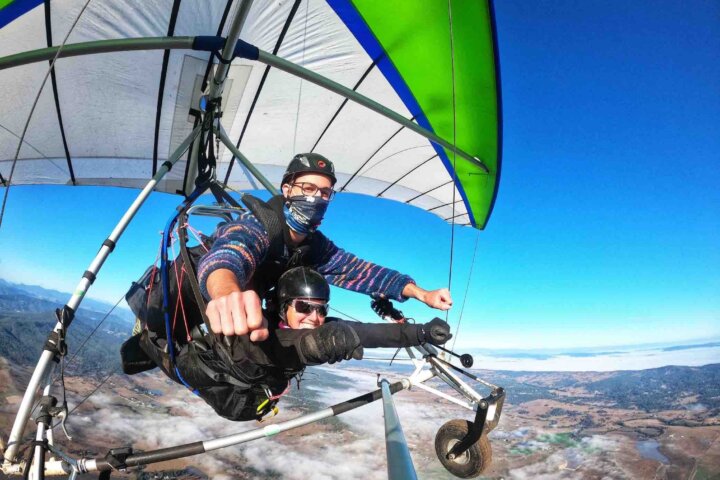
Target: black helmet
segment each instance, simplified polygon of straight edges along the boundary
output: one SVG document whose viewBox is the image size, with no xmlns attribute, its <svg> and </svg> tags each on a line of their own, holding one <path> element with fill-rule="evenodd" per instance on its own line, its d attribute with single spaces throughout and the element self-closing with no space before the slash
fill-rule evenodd
<svg viewBox="0 0 720 480">
<path fill-rule="evenodd" d="M 325 175 L 329 177 L 334 185 L 337 180 L 335 176 L 335 172 L 333 163 L 325 157 L 316 153 L 304 153 L 295 155 L 289 164 L 283 176 L 282 184 L 288 183 L 289 179 L 296 175 L 306 173 L 315 173 Z"/>
<path fill-rule="evenodd" d="M 306 267 L 296 267 L 287 271 L 279 278 L 276 290 L 278 303 L 281 307 L 281 312 L 285 309 L 284 305 L 296 298 L 306 298 L 319 299 L 328 302 L 330 298 L 330 289 L 328 284 L 324 277 L 316 271 Z"/>
</svg>

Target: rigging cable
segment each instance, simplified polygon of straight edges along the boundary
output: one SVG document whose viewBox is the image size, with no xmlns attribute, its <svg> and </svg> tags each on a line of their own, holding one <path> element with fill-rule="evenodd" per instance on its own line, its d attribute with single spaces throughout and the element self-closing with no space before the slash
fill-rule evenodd
<svg viewBox="0 0 720 480">
<path fill-rule="evenodd" d="M 109 310 L 88 336 L 86 337 L 67 363 L 66 367 L 70 367 L 69 366 L 80 352 L 93 335 L 96 333 L 99 328 L 112 313 L 122 300 L 124 299 L 125 295 L 123 294 L 113 307 Z"/>
<path fill-rule="evenodd" d="M 294 132 L 293 143 L 293 156 L 296 151 L 296 144 L 298 129 L 300 108 L 302 91 L 303 84 L 303 80 L 301 77 L 300 82 L 296 112 L 295 128 Z M 303 38 L 302 57 L 302 65 L 305 66 L 306 41 L 307 37 L 307 28 L 309 13 L 309 0 L 306 3 L 306 8 L 305 17 Z"/>
<path fill-rule="evenodd" d="M 248 128 L 249 122 L 252 116 L 272 66 L 266 65 L 265 69 L 262 76 L 245 119 L 240 135 L 236 144 L 236 148 L 240 149 L 240 145 Z M 295 0 L 275 45 L 272 54 L 277 55 L 287 33 L 300 5 L 301 0 Z M 234 153 L 229 162 L 223 183 L 223 187 L 227 187 L 232 169 L 236 159 Z M 245 174 L 250 180 L 250 175 Z"/>
<path fill-rule="evenodd" d="M 452 348 L 451 346 L 450 350 L 455 350 L 455 344 L 459 335 L 460 326 L 463 315 L 466 302 L 468 294 L 477 251 L 479 241 L 479 237 L 480 231 L 477 229 L 475 244 L 473 252 L 473 255 L 467 281 L 466 288 L 460 313 L 457 325 L 453 339 Z"/>
<path fill-rule="evenodd" d="M 457 185 L 456 156 L 457 143 L 456 118 L 456 100 L 455 77 L 455 64 L 454 45 L 451 0 L 448 0 L 448 10 L 449 24 L 450 42 L 451 64 L 452 94 L 453 130 L 453 168 L 452 179 L 453 183 L 452 204 L 451 233 L 448 284 L 448 291 L 451 289 L 454 251 L 455 227 L 455 212 Z M 446 310 L 445 321 L 449 319 L 449 309 Z"/>
<path fill-rule="evenodd" d="M 29 125 L 43 89 L 51 73 L 54 69 L 54 65 L 63 49 L 69 37 L 91 0 L 87 0 L 65 36 L 52 60 L 41 84 L 33 103 L 27 119 L 23 128 L 13 161 L 11 167 L 9 176 L 6 181 L 6 185 L 2 203 L 0 210 L 0 226 L 1 228 L 9 192 L 19 155 L 23 145 L 25 136 L 27 132 Z"/>
<path fill-rule="evenodd" d="M 66 363 L 64 361 L 64 357 L 61 357 L 61 361 L 65 364 L 61 366 L 61 371 L 53 377 L 53 384 L 59 377 L 63 378 L 63 384 L 64 382 L 64 370 L 69 367 L 74 360 L 90 339 L 97 331 L 107 318 L 111 315 L 114 310 L 124 298 L 124 293 L 114 306 L 110 309 L 87 337 L 83 341 L 81 344 Z M 31 416 L 33 416 L 40 403 L 38 399 L 33 408 Z M 65 390 L 63 387 L 63 397 L 65 397 Z"/>
<path fill-rule="evenodd" d="M 88 394 L 76 405 L 72 409 L 67 412 L 66 416 L 68 417 L 101 388 L 118 370 L 118 368 L 114 368 L 116 369 L 111 370 L 105 378 Z M 62 424 L 62 421 L 58 421 L 49 428 L 53 429 Z M 34 437 L 30 436 L 25 439 L 25 441 L 32 441 Z M 64 404 L 67 405 L 67 403 Z"/>
<path fill-rule="evenodd" d="M 100 383 L 74 407 L 68 412 L 68 415 L 72 414 L 79 407 L 102 387 L 117 371 L 117 369 L 113 369 Z"/>
<path fill-rule="evenodd" d="M 358 319 L 339 310 L 333 307 L 328 305 L 329 309 L 334 311 L 338 313 L 343 316 L 356 321 L 360 322 L 362 321 Z"/>
</svg>

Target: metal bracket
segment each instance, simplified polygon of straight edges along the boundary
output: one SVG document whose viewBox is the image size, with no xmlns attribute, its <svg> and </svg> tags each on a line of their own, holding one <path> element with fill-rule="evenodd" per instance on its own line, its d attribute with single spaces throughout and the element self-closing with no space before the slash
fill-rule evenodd
<svg viewBox="0 0 720 480">
<path fill-rule="evenodd" d="M 466 451 L 481 438 L 482 435 L 488 433 L 497 426 L 504 402 L 505 396 L 505 392 L 503 388 L 498 388 L 478 403 L 478 408 L 476 412 L 475 421 L 471 423 L 469 430 L 465 437 L 452 448 L 447 454 L 447 458 L 452 460 Z"/>
</svg>

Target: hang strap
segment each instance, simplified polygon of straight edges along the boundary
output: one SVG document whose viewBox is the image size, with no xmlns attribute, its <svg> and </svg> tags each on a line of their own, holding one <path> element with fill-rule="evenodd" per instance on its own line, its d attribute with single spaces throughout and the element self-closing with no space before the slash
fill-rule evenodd
<svg viewBox="0 0 720 480">
<path fill-rule="evenodd" d="M 283 257 L 285 245 L 284 236 L 284 225 L 278 217 L 277 213 L 264 201 L 256 197 L 249 194 L 243 194 L 241 200 L 250 211 L 263 226 L 268 234 L 270 244 L 268 251 L 267 258 L 276 259 Z"/>
</svg>

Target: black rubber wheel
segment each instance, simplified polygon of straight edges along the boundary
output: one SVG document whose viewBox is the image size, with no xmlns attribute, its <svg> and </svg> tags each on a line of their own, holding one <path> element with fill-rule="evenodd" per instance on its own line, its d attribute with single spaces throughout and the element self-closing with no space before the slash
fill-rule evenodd
<svg viewBox="0 0 720 480">
<path fill-rule="evenodd" d="M 435 449 L 437 457 L 445 468 L 452 474 L 460 478 L 473 478 L 479 476 L 490 464 L 492 460 L 492 452 L 489 440 L 486 435 L 482 435 L 479 440 L 466 451 L 452 460 L 446 457 L 453 447 L 463 439 L 469 430 L 472 422 L 465 420 L 456 419 L 446 422 L 438 431 L 435 438 Z"/>
</svg>

